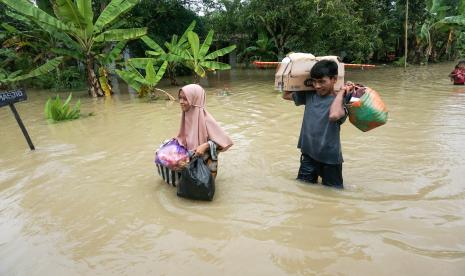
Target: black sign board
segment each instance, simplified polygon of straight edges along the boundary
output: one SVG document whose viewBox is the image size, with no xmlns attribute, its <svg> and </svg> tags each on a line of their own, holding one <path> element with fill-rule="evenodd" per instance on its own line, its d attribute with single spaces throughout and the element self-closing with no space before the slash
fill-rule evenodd
<svg viewBox="0 0 465 276">
<path fill-rule="evenodd" d="M 16 89 L 18 90 L 14 90 L 5 92 L 0 92 L 0 107 L 1 107 L 14 103 L 27 100 L 27 96 L 24 90 L 22 89 Z"/>
<path fill-rule="evenodd" d="M 6 106 L 9 105 L 11 110 L 13 113 L 17 122 L 23 133 L 31 150 L 34 150 L 35 148 L 23 123 L 14 105 L 14 103 L 22 101 L 24 101 L 27 99 L 27 95 L 23 89 L 16 89 L 18 90 L 14 90 L 5 92 L 0 92 L 0 107 Z"/>
</svg>

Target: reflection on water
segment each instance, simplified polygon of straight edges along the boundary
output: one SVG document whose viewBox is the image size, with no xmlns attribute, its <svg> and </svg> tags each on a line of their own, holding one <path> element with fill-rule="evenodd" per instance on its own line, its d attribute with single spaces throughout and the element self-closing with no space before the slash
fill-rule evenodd
<svg viewBox="0 0 465 276">
<path fill-rule="evenodd" d="M 109 99 L 90 99 L 81 91 L 82 112 L 96 115 L 58 124 L 47 124 L 42 114 L 45 101 L 52 93 L 44 91 L 28 91 L 29 101 L 16 105 L 37 148 L 35 152 L 30 151 L 8 108 L 0 109 L 1 128 L 0 177 L 0 275 L 138 275 L 142 274 L 193 275 L 243 274 L 252 275 L 320 274 L 381 275 L 405 274 L 405 267 L 414 275 L 462 275 L 465 270 L 465 180 L 465 142 L 465 89 L 450 84 L 447 75 L 453 63 L 407 69 L 385 68 L 347 72 L 347 79 L 368 85 L 380 92 L 390 111 L 388 124 L 367 133 L 360 132 L 348 122 L 342 127 L 345 191 L 328 189 L 318 185 L 305 185 L 294 181 L 299 163 L 299 151 L 295 148 L 304 109 L 282 100 L 273 87 L 273 70 L 239 70 L 217 73 L 202 83 L 207 89 L 207 108 L 232 137 L 236 145 L 221 155 L 215 200 L 211 203 L 197 202 L 177 198 L 174 189 L 163 183 L 154 171 L 153 152 L 163 140 L 177 134 L 180 112 L 178 104 L 164 101 L 149 103 L 134 97 L 122 83 L 119 88 L 121 93 Z M 176 95 L 177 88 L 164 86 L 165 90 Z"/>
</svg>

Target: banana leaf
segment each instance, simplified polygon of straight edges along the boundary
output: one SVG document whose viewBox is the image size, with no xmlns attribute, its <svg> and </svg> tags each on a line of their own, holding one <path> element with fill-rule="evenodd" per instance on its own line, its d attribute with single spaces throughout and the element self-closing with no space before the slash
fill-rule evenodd
<svg viewBox="0 0 465 276">
<path fill-rule="evenodd" d="M 126 71 L 124 71 L 116 69 L 116 73 L 131 87 L 137 91 L 141 91 L 140 90 L 142 86 L 142 82 L 139 76 L 136 74 L 132 72 Z"/>
<path fill-rule="evenodd" d="M 15 33 L 19 31 L 14 27 L 6 23 L 2 23 L 1 25 L 6 31 L 10 33 Z"/>
<path fill-rule="evenodd" d="M 190 45 L 190 52 L 191 52 L 194 59 L 194 60 L 198 60 L 199 54 L 199 47 L 200 47 L 199 43 L 199 39 L 198 35 L 194 32 L 190 31 L 187 36 L 188 36 L 188 40 Z"/>
<path fill-rule="evenodd" d="M 195 20 L 191 22 L 191 23 L 180 38 L 178 42 L 176 44 L 180 46 L 181 45 L 187 42 L 187 36 L 189 32 L 193 31 L 196 25 L 196 21 Z"/>
<path fill-rule="evenodd" d="M 147 28 L 143 28 L 121 29 L 114 29 L 106 31 L 100 34 L 94 38 L 94 41 L 98 42 L 109 41 L 118 41 L 135 39 L 139 38 L 143 36 L 147 33 Z"/>
<path fill-rule="evenodd" d="M 168 65 L 168 62 L 165 61 L 160 67 L 158 70 L 156 77 L 155 75 L 154 83 L 155 83 L 154 85 L 158 84 L 158 83 L 162 78 L 165 73 L 166 69 Z"/>
<path fill-rule="evenodd" d="M 203 76 L 204 78 L 206 74 L 204 69 L 202 68 L 203 67 L 198 65 L 194 67 L 194 70 L 197 75 L 203 78 Z"/>
<path fill-rule="evenodd" d="M 76 31 L 75 27 L 70 26 L 41 10 L 26 0 L 2 0 L 2 3 L 6 4 L 9 7 L 18 12 L 31 18 L 33 18 L 45 24 L 50 25 L 62 31 Z"/>
<path fill-rule="evenodd" d="M 154 83 L 156 74 L 155 70 L 153 66 L 153 62 L 151 61 L 149 61 L 146 66 L 145 73 L 146 73 L 145 80 L 149 83 Z"/>
<path fill-rule="evenodd" d="M 152 49 L 156 51 L 156 52 L 165 53 L 166 53 L 163 49 L 163 48 L 153 40 L 147 36 L 142 36 L 141 39 L 144 43 Z"/>
<path fill-rule="evenodd" d="M 64 57 L 58 57 L 51 60 L 39 67 L 33 70 L 27 74 L 16 77 L 10 80 L 13 82 L 22 80 L 38 76 L 49 72 L 57 68 L 60 63 L 62 62 L 63 58 Z"/>
<path fill-rule="evenodd" d="M 231 67 L 229 64 L 213 61 L 202 61 L 198 64 L 208 69 L 211 69 L 216 70 L 216 69 L 220 70 L 224 70 L 231 69 Z"/>
<path fill-rule="evenodd" d="M 92 0 L 76 0 L 77 10 L 78 8 L 79 13 L 84 19 L 84 21 L 86 25 L 86 32 L 89 36 L 92 35 L 93 31 L 93 18 L 94 16 L 92 8 Z"/>
<path fill-rule="evenodd" d="M 199 54 L 200 57 L 204 57 L 207 54 L 212 42 L 213 38 L 214 31 L 212 30 L 211 29 L 208 33 L 208 34 L 200 49 Z"/>
<path fill-rule="evenodd" d="M 232 45 L 218 50 L 211 53 L 206 56 L 205 56 L 204 60 L 210 60 L 215 59 L 218 57 L 223 56 L 231 52 L 236 49 L 236 45 Z"/>
<path fill-rule="evenodd" d="M 110 24 L 122 14 L 134 7 L 139 1 L 137 0 L 112 0 L 106 7 L 100 15 L 95 23 L 94 28 L 94 33 L 98 33 L 102 31 L 108 24 Z"/>
<path fill-rule="evenodd" d="M 53 3 L 53 8 L 54 12 L 58 19 L 65 23 L 74 25 L 75 26 L 79 29 L 84 29 L 84 28 L 86 24 L 84 19 L 79 12 L 76 6 L 72 0 L 55 0 L 51 3 Z"/>
<path fill-rule="evenodd" d="M 461 15 L 463 16 L 454 16 L 446 17 L 442 20 L 440 22 L 444 24 L 451 25 L 455 27 L 460 27 L 461 29 L 465 29 L 465 16 Z"/>
<path fill-rule="evenodd" d="M 108 54 L 104 55 L 103 56 L 102 63 L 105 64 L 109 64 L 116 60 L 117 57 L 119 56 L 126 45 L 127 41 L 119 41 Z"/>
</svg>

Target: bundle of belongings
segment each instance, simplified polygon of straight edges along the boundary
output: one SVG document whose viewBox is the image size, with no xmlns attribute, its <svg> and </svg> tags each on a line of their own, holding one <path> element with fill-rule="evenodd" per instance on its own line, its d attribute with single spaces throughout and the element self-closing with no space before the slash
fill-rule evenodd
<svg viewBox="0 0 465 276">
<path fill-rule="evenodd" d="M 200 200 L 212 201 L 215 191 L 215 182 L 209 168 L 201 157 L 193 157 L 193 152 L 190 152 L 179 143 L 177 139 L 173 138 L 162 143 L 155 153 L 155 161 L 159 175 L 162 177 L 165 182 L 173 186 L 177 187 L 177 195 L 181 197 Z"/>
<path fill-rule="evenodd" d="M 388 114 L 387 108 L 378 93 L 372 89 L 359 84 L 348 84 L 347 87 L 351 96 L 349 104 L 348 103 L 349 121 L 356 127 L 365 132 L 375 128 L 384 124 L 387 122 Z"/>
</svg>

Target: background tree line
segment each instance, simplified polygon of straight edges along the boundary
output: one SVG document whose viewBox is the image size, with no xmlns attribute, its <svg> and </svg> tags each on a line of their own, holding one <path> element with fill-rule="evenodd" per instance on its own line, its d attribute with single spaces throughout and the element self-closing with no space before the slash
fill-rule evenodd
<svg viewBox="0 0 465 276">
<path fill-rule="evenodd" d="M 156 80 L 166 69 L 172 82 L 176 84 L 175 75 L 194 73 L 201 77 L 206 70 L 223 69 L 227 68 L 214 61 L 229 61 L 223 57 L 230 52 L 229 45 L 234 44 L 238 46 L 229 59 L 246 64 L 255 59 L 271 61 L 277 61 L 290 51 L 308 52 L 318 55 L 338 55 L 346 62 L 361 63 L 402 62 L 404 53 L 404 27 L 406 0 L 161 0 L 36 0 L 37 8 L 62 23 L 36 22 L 33 11 L 25 15 L 23 10 L 15 10 L 12 5 L 25 4 L 34 5 L 27 0 L 0 0 L 0 79 L 15 80 L 51 61 L 58 69 L 52 74 L 45 74 L 34 80 L 33 85 L 43 87 L 72 88 L 81 86 L 86 83 L 94 96 L 105 93 L 106 70 L 117 67 L 122 73 L 129 64 L 133 74 L 131 80 L 139 83 L 137 87 L 150 80 L 150 86 L 154 86 Z M 450 60 L 465 56 L 465 0 L 409 0 L 408 37 L 408 62 L 417 64 Z M 101 16 L 109 5 L 115 5 L 115 12 Z M 73 17 L 73 5 L 86 16 Z M 195 34 L 188 35 L 187 30 L 194 20 L 196 26 L 190 30 Z M 132 63 L 127 62 L 130 57 L 147 59 L 133 59 Z M 207 45 L 201 52 L 200 47 L 205 41 Z M 95 31 L 89 36 L 89 30 Z"/>
</svg>

